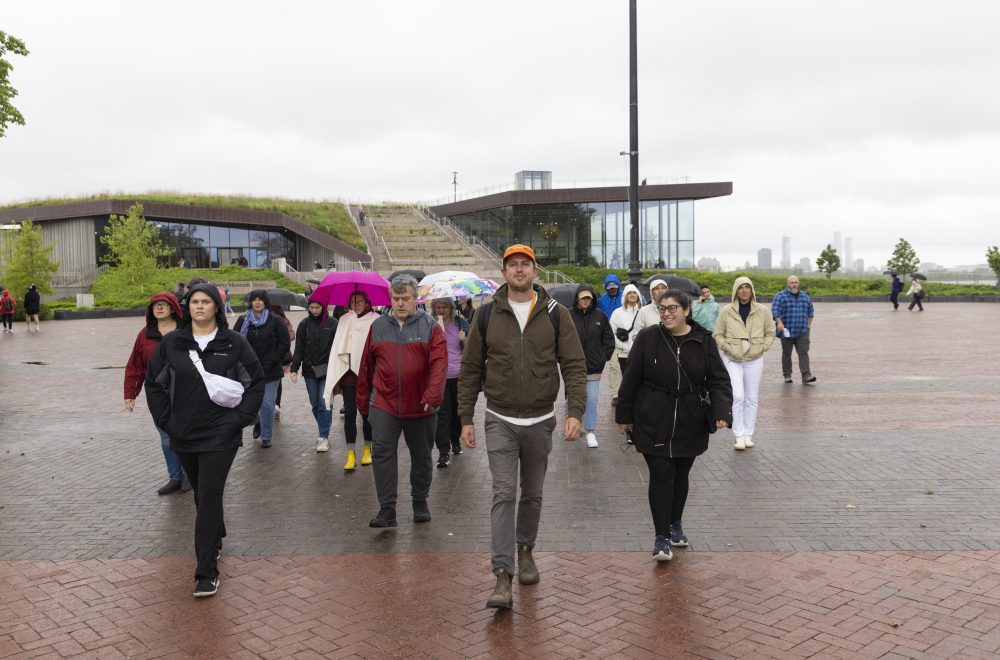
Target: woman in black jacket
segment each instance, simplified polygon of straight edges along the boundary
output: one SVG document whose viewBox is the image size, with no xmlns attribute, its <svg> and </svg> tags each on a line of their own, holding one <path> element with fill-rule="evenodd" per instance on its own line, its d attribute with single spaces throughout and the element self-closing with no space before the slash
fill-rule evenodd
<svg viewBox="0 0 1000 660">
<path fill-rule="evenodd" d="M 28 290 L 23 297 L 23 301 L 27 331 L 32 333 L 32 325 L 35 332 L 39 332 L 40 295 L 35 284 L 31 284 Z"/>
<path fill-rule="evenodd" d="M 149 363 L 145 385 L 148 405 L 155 424 L 169 435 L 171 448 L 179 457 L 192 486 L 196 505 L 195 544 L 197 563 L 195 597 L 211 596 L 217 591 L 219 580 L 217 563 L 225 533 L 223 496 L 226 480 L 237 451 L 242 444 L 242 429 L 252 422 L 260 406 L 264 390 L 264 376 L 257 358 L 248 343 L 239 333 L 229 330 L 219 293 L 214 285 L 202 284 L 194 287 L 188 295 L 188 314 L 184 326 L 163 336 Z M 241 382 L 244 389 L 241 401 L 234 407 L 225 407 L 212 401 L 195 359 L 207 372 Z"/>
<path fill-rule="evenodd" d="M 648 496 L 655 529 L 653 557 L 659 561 L 669 561 L 672 557 L 671 546 L 688 546 L 681 522 L 688 491 L 688 475 L 696 457 L 707 450 L 709 433 L 730 426 L 732 419 L 732 388 L 729 376 L 712 335 L 690 319 L 691 303 L 688 295 L 678 291 L 668 291 L 659 302 L 660 323 L 643 329 L 633 342 L 620 388 L 616 417 L 619 428 L 629 434 L 637 450 L 646 460 L 650 472 Z M 703 404 L 702 395 L 707 393 L 711 405 Z"/>
<path fill-rule="evenodd" d="M 275 315 L 270 313 L 271 303 L 265 290 L 253 290 L 248 296 L 249 309 L 235 322 L 234 329 L 246 338 L 260 362 L 265 378 L 265 386 L 263 400 L 256 418 L 253 433 L 254 439 L 261 437 L 261 448 L 267 448 L 271 446 L 278 386 L 284 374 L 282 362 L 285 356 L 289 353 L 291 344 L 288 330 L 283 321 Z"/>
<path fill-rule="evenodd" d="M 330 351 L 332 346 L 338 322 L 327 314 L 325 305 L 311 299 L 308 304 L 308 315 L 299 324 L 296 332 L 295 349 L 291 364 L 291 379 L 293 383 L 297 382 L 298 372 L 301 367 L 314 417 L 317 421 L 319 433 L 316 452 L 325 452 L 329 450 L 329 434 L 332 421 L 332 412 L 324 403 L 323 396 Z"/>
<path fill-rule="evenodd" d="M 589 284 L 583 284 L 578 287 L 573 307 L 570 311 L 586 358 L 587 384 L 587 399 L 583 422 L 588 448 L 598 448 L 598 442 L 594 431 L 597 425 L 597 413 L 600 396 L 600 379 L 606 363 L 612 357 L 615 347 L 614 335 L 607 317 L 596 305 L 596 292 Z"/>
</svg>

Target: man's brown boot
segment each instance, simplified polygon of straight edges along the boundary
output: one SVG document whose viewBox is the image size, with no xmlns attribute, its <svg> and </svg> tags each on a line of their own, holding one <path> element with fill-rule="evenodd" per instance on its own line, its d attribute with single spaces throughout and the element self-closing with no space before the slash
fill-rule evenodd
<svg viewBox="0 0 1000 660">
<path fill-rule="evenodd" d="M 532 556 L 532 547 L 525 545 L 519 545 L 517 549 L 517 555 L 518 575 L 519 583 L 523 585 L 530 585 L 537 584 L 540 580 L 540 576 Z"/>
<path fill-rule="evenodd" d="M 512 590 L 511 586 L 512 580 L 512 576 L 504 569 L 499 569 L 496 574 L 497 580 L 495 588 L 492 594 L 487 601 L 486 607 L 491 608 L 510 609 L 512 606 Z"/>
</svg>

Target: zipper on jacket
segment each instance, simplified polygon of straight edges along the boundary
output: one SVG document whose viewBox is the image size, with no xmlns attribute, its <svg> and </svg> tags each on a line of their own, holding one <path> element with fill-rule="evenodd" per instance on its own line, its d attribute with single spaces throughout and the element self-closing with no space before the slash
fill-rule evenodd
<svg viewBox="0 0 1000 660">
<path fill-rule="evenodd" d="M 399 334 L 399 342 L 396 343 L 397 357 L 397 384 L 398 394 L 397 398 L 398 416 L 403 417 L 402 395 L 403 397 L 402 378 L 402 353 L 401 346 L 403 339 L 403 327 L 399 325 L 396 323 Z"/>
</svg>

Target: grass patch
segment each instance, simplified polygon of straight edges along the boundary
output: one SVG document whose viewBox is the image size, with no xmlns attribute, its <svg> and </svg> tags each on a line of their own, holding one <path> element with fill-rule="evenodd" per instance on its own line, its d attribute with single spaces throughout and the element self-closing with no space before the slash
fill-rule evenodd
<svg viewBox="0 0 1000 660">
<path fill-rule="evenodd" d="M 338 202 L 298 200 L 279 198 L 260 198 L 248 196 L 192 194 L 164 191 L 155 191 L 136 195 L 123 193 L 101 193 L 85 197 L 67 198 L 49 198 L 27 201 L 0 207 L 6 209 L 11 209 L 117 199 L 126 199 L 130 201 L 167 203 L 184 205 L 280 212 L 300 220 L 358 249 L 367 252 L 367 245 L 343 204 Z"/>
<path fill-rule="evenodd" d="M 701 284 L 710 286 L 716 296 L 721 298 L 730 296 L 733 281 L 738 277 L 745 275 L 753 281 L 756 292 L 760 295 L 775 295 L 786 287 L 787 276 L 737 272 L 716 273 L 694 270 L 673 269 L 669 270 L 644 271 L 644 278 L 648 278 L 657 272 L 674 274 L 689 278 Z M 799 276 L 801 287 L 813 296 L 835 296 L 888 297 L 892 282 L 888 276 L 858 279 L 836 278 L 828 279 L 824 276 Z M 599 292 L 603 291 L 604 276 L 613 273 L 618 275 L 622 282 L 627 281 L 627 270 L 612 270 L 594 267 L 558 265 L 546 269 L 560 271 L 577 282 L 592 284 Z M 998 287 L 990 285 L 973 285 L 924 282 L 924 288 L 930 296 L 998 295 Z"/>
</svg>

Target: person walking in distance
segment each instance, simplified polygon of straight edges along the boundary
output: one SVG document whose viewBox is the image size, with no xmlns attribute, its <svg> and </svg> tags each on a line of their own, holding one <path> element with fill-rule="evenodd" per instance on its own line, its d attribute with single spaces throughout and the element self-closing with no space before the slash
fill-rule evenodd
<svg viewBox="0 0 1000 660">
<path fill-rule="evenodd" d="M 899 306 L 898 299 L 903 287 L 903 283 L 897 273 L 892 273 L 891 291 L 890 300 L 893 306 L 893 311 L 898 310 Z"/>
<path fill-rule="evenodd" d="M 622 306 L 625 296 L 619 277 L 614 274 L 608 274 L 604 279 L 605 293 L 596 300 L 596 307 L 608 318 L 609 322 L 614 312 Z M 615 405 L 622 375 L 618 360 L 613 359 L 608 362 L 608 386 L 613 406 Z"/>
<path fill-rule="evenodd" d="M 763 372 L 763 354 L 772 346 L 775 335 L 774 326 L 766 308 L 757 302 L 752 281 L 746 277 L 739 277 L 734 281 L 731 304 L 725 306 L 720 313 L 713 336 L 722 355 L 722 360 L 731 378 L 733 406 L 732 417 L 732 428 L 735 439 L 734 449 L 741 450 L 754 447 L 753 437 L 758 411 L 759 387 Z"/>
<path fill-rule="evenodd" d="M 732 419 L 732 388 L 729 375 L 712 336 L 691 318 L 690 299 L 686 293 L 671 290 L 660 299 L 661 323 L 640 333 L 633 343 L 620 392 L 619 405 L 615 408 L 616 421 L 646 461 L 649 470 L 648 495 L 655 531 L 653 557 L 658 561 L 672 560 L 671 546 L 685 547 L 690 544 L 681 524 L 689 489 L 689 474 L 696 457 L 707 450 L 710 433 L 728 426 Z M 706 411 L 702 398 L 707 392 L 712 408 Z"/>
<path fill-rule="evenodd" d="M 654 279 L 649 283 L 650 301 L 640 309 L 639 315 L 636 321 L 636 330 L 639 331 L 647 327 L 654 326 L 660 322 L 660 316 L 658 310 L 659 299 L 668 291 L 668 286 L 664 280 L 660 279 Z"/>
<path fill-rule="evenodd" d="M 463 354 L 459 383 L 459 410 L 462 420 L 462 443 L 469 449 L 478 447 L 473 417 L 480 390 L 486 397 L 485 438 L 492 481 L 491 540 L 491 565 L 496 578 L 496 586 L 486 605 L 491 608 L 511 608 L 515 553 L 520 584 L 535 584 L 541 579 L 532 555 L 539 527 L 544 480 L 556 422 L 554 404 L 559 392 L 559 374 L 561 370 L 567 396 L 567 414 L 562 435 L 566 441 L 576 440 L 581 431 L 581 420 L 586 404 L 586 359 L 570 312 L 550 298 L 544 288 L 533 283 L 538 272 L 533 249 L 518 243 L 505 249 L 502 270 L 504 281 L 491 302 L 478 308 Z M 520 502 L 516 502 L 519 475 L 521 486 Z"/>
<path fill-rule="evenodd" d="M 587 385 L 587 399 L 583 423 L 588 448 L 597 448 L 599 443 L 594 432 L 597 426 L 597 414 L 600 397 L 600 382 L 605 365 L 611 358 L 615 349 L 615 339 L 608 319 L 602 310 L 595 308 L 596 293 L 590 285 L 581 283 L 576 293 L 575 302 L 571 314 L 586 357 Z"/>
<path fill-rule="evenodd" d="M 324 404 L 323 397 L 330 354 L 338 322 L 326 313 L 326 305 L 311 299 L 308 304 L 308 315 L 298 324 L 295 340 L 295 349 L 290 367 L 292 383 L 296 383 L 301 368 L 313 414 L 318 425 L 317 452 L 327 452 L 329 448 L 329 434 L 332 422 L 332 414 L 330 408 Z"/>
<path fill-rule="evenodd" d="M 398 478 L 397 451 L 401 432 L 409 450 L 411 461 L 410 478 L 414 523 L 431 521 L 431 515 L 427 501 L 433 473 L 432 450 L 434 444 L 437 410 L 443 399 L 448 363 L 448 355 L 444 331 L 429 315 L 417 309 L 417 281 L 410 275 L 395 278 L 391 285 L 392 312 L 388 315 L 377 318 L 372 324 L 361 360 L 357 384 L 357 406 L 360 413 L 369 418 L 373 432 L 373 469 L 380 510 L 368 525 L 376 528 L 395 527 Z"/>
<path fill-rule="evenodd" d="M 911 277 L 911 285 L 906 295 L 911 296 L 911 302 L 908 307 L 908 311 L 912 311 L 914 307 L 918 307 L 918 311 L 923 311 L 922 301 L 925 295 L 925 293 L 922 285 L 916 277 Z"/>
<path fill-rule="evenodd" d="M 431 300 L 431 308 L 445 335 L 448 353 L 448 364 L 447 377 L 442 404 L 438 412 L 436 427 L 436 443 L 439 454 L 437 468 L 447 467 L 450 463 L 450 455 L 458 455 L 462 453 L 460 438 L 461 428 L 461 420 L 458 414 L 457 403 L 458 376 L 460 371 L 463 347 L 470 329 L 468 321 L 456 313 L 454 300 L 450 298 Z"/>
<path fill-rule="evenodd" d="M 639 331 L 637 324 L 639 313 L 642 307 L 640 295 L 637 287 L 630 283 L 624 287 L 622 306 L 614 311 L 610 319 L 611 329 L 615 336 L 616 347 L 614 355 L 611 361 L 618 364 L 619 372 L 623 374 L 630 349 Z M 612 396 L 612 407 L 616 406 L 618 402 L 617 389 Z"/>
<path fill-rule="evenodd" d="M 801 290 L 799 278 L 793 275 L 787 279 L 787 287 L 776 295 L 771 304 L 771 314 L 775 321 L 777 334 L 781 337 L 782 353 L 782 369 L 785 383 L 792 384 L 792 349 L 796 350 L 803 385 L 816 382 L 816 377 L 811 373 L 809 352 L 811 327 L 814 319 L 814 307 L 809 294 Z"/>
<path fill-rule="evenodd" d="M 16 300 L 11 295 L 9 290 L 3 290 L 0 294 L 0 320 L 2 320 L 3 330 L 4 333 L 13 333 L 13 319 L 17 304 Z"/>
<path fill-rule="evenodd" d="M 153 295 L 147 306 L 145 326 L 137 334 L 131 353 L 125 368 L 124 387 L 124 402 L 126 410 L 130 412 L 134 411 L 136 399 L 145 381 L 150 358 L 157 348 L 163 336 L 175 330 L 183 319 L 183 313 L 178 301 L 174 295 L 164 291 Z M 186 479 L 180 459 L 170 447 L 169 435 L 161 427 L 155 427 L 161 438 L 161 449 L 165 460 L 168 473 L 168 481 L 158 489 L 157 495 L 165 495 L 181 490 L 187 491 L 191 489 L 190 482 Z"/>
<path fill-rule="evenodd" d="M 25 310 L 25 319 L 28 332 L 39 332 L 40 299 L 40 295 L 35 284 L 31 284 L 28 289 L 23 298 L 23 302 Z"/>
<path fill-rule="evenodd" d="M 361 361 L 371 326 L 379 316 L 373 310 L 369 297 L 363 291 L 355 291 L 349 298 L 348 310 L 339 317 L 327 369 L 327 379 L 323 390 L 324 406 L 332 409 L 335 395 L 339 391 L 343 397 L 344 430 L 347 452 L 346 460 L 343 469 L 350 472 L 355 470 L 357 465 L 356 441 L 357 437 L 357 375 L 361 369 Z M 372 428 L 367 417 L 362 417 L 363 451 L 360 463 L 364 466 L 372 464 Z"/>
<path fill-rule="evenodd" d="M 147 402 L 155 424 L 169 435 L 171 448 L 179 457 L 193 488 L 196 508 L 194 536 L 196 560 L 194 597 L 214 596 L 219 586 L 218 563 L 226 530 L 224 519 L 223 496 L 228 474 L 242 441 L 242 430 L 254 420 L 264 395 L 264 373 L 250 344 L 240 333 L 229 330 L 220 294 L 216 286 L 201 283 L 191 288 L 188 295 L 188 317 L 179 329 L 164 336 L 150 359 L 145 385 Z M 227 385 L 226 391 L 210 391 L 210 383 L 217 390 L 219 376 Z M 243 392 L 238 396 L 232 386 Z"/>
<path fill-rule="evenodd" d="M 697 299 L 692 302 L 692 319 L 710 333 L 714 332 L 715 325 L 721 310 L 713 295 L 709 286 L 701 285 L 701 294 Z"/>
</svg>

